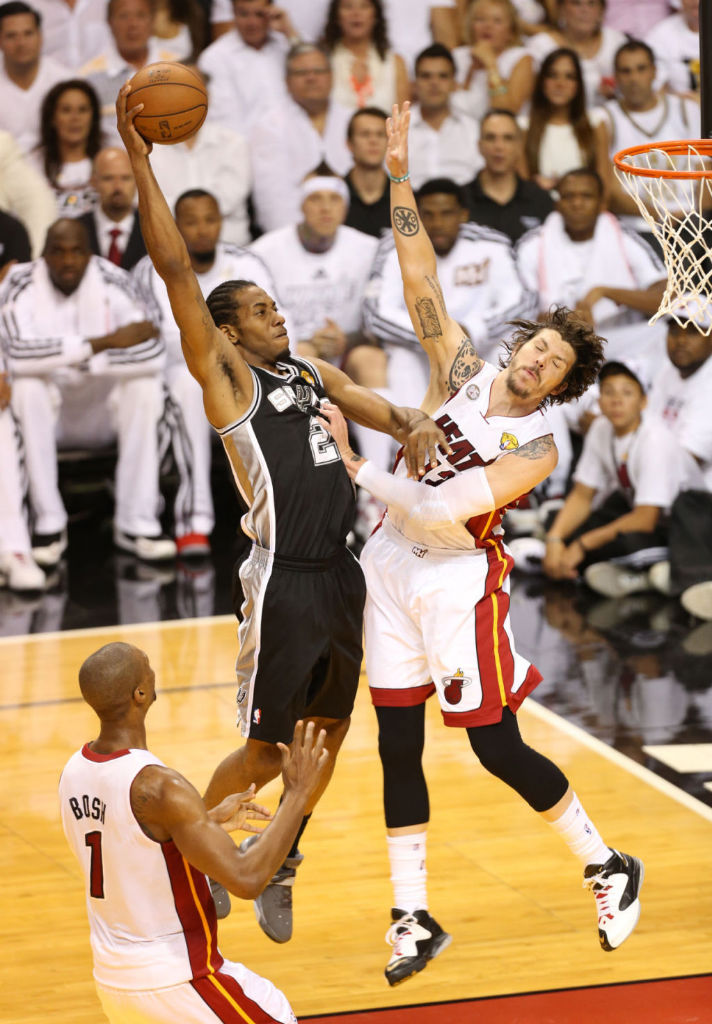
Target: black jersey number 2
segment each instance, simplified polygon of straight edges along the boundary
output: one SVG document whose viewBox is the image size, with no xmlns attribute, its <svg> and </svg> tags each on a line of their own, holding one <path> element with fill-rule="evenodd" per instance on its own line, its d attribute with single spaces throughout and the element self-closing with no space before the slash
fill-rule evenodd
<svg viewBox="0 0 712 1024">
<path fill-rule="evenodd" d="M 101 841 L 102 843 L 102 833 L 99 831 L 93 831 L 85 834 L 85 845 L 90 848 L 91 852 L 90 861 L 90 894 L 92 898 L 101 899 L 105 899 L 104 890 L 104 880 L 103 863 Z"/>
<path fill-rule="evenodd" d="M 340 456 L 338 448 L 335 442 L 331 436 L 322 425 L 313 419 L 310 424 L 309 439 L 309 443 L 312 453 L 313 461 L 316 466 L 334 462 L 339 460 Z"/>
</svg>

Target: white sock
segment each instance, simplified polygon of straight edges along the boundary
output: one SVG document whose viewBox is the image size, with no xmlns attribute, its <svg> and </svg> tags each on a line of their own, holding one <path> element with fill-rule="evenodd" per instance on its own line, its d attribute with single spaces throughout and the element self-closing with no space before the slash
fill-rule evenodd
<svg viewBox="0 0 712 1024">
<path fill-rule="evenodd" d="M 393 906 L 410 914 L 419 909 L 428 909 L 426 882 L 427 878 L 426 861 L 426 831 L 418 833 L 395 836 L 387 836 L 388 851 L 391 869 L 391 878 L 394 896 Z"/>
<path fill-rule="evenodd" d="M 575 792 L 572 801 L 564 813 L 557 820 L 548 823 L 561 836 L 571 850 L 581 861 L 584 866 L 591 864 L 603 864 L 609 859 L 613 852 L 603 841 L 594 825 L 588 817 Z"/>
</svg>

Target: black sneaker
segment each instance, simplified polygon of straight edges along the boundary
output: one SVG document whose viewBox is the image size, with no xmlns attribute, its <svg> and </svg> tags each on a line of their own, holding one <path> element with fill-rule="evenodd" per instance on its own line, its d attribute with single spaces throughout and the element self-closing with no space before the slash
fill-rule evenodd
<svg viewBox="0 0 712 1024">
<path fill-rule="evenodd" d="M 293 927 L 293 910 L 292 889 L 295 880 L 296 870 L 303 860 L 303 855 L 298 853 L 293 857 L 288 857 L 280 867 L 262 892 L 253 902 L 256 918 L 263 932 L 275 943 L 285 943 L 291 939 Z M 243 841 L 239 846 L 243 850 L 260 838 L 255 834 Z"/>
<path fill-rule="evenodd" d="M 223 919 L 227 917 L 231 910 L 231 900 L 230 895 L 226 888 L 212 878 L 208 878 L 209 885 L 216 912 L 217 919 Z"/>
<path fill-rule="evenodd" d="M 398 984 L 425 968 L 429 962 L 451 943 L 453 937 L 444 931 L 426 910 L 416 910 L 411 915 L 397 908 L 392 908 L 391 913 L 392 923 L 386 935 L 386 941 L 393 946 L 393 953 L 385 969 L 385 976 L 390 986 Z"/>
<path fill-rule="evenodd" d="M 637 858 L 613 850 L 611 857 L 602 865 L 588 864 L 585 869 L 583 886 L 592 890 L 596 899 L 598 919 L 598 928 L 600 944 L 605 951 L 611 951 L 617 948 L 630 936 L 637 924 L 641 909 L 639 895 L 644 875 L 644 864 Z"/>
</svg>

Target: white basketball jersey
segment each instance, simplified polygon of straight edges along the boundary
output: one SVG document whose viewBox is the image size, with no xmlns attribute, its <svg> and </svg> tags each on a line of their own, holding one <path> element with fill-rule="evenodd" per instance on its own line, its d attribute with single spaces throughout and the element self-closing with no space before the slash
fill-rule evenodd
<svg viewBox="0 0 712 1024">
<path fill-rule="evenodd" d="M 216 917 L 207 879 L 185 860 L 172 841 L 161 843 L 151 840 L 140 827 L 131 808 L 130 791 L 133 780 L 145 766 L 163 763 L 145 749 L 122 750 L 109 755 L 97 755 L 86 745 L 69 759 L 60 779 L 59 792 L 63 829 L 84 873 L 95 978 L 100 984 L 119 989 L 144 990 L 176 985 L 218 971 L 224 961 L 217 947 Z"/>
<path fill-rule="evenodd" d="M 426 472 L 421 481 L 424 486 L 437 486 L 455 475 L 469 469 L 488 465 L 532 440 L 552 433 L 552 428 L 543 412 L 539 410 L 521 417 L 487 416 L 492 383 L 500 371 L 489 363 L 483 363 L 482 368 L 431 415 L 443 431 L 452 449 L 452 454 L 446 456 L 438 448 L 438 465 Z M 491 538 L 503 532 L 500 525 L 505 507 L 436 530 L 414 525 L 399 508 L 388 508 L 388 516 L 400 533 L 416 543 L 427 547 L 448 548 L 463 550 L 484 549 L 491 544 Z M 404 477 L 408 471 L 400 455 L 394 473 Z"/>
</svg>

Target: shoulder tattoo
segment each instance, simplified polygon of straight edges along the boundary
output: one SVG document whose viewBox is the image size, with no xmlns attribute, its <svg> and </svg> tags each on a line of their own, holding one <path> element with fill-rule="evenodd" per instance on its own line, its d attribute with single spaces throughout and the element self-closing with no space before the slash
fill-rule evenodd
<svg viewBox="0 0 712 1024">
<path fill-rule="evenodd" d="M 549 434 L 532 440 L 518 448 L 512 453 L 517 456 L 532 460 L 538 459 L 555 449 L 555 445 L 553 435 Z"/>
<path fill-rule="evenodd" d="M 442 335 L 442 328 L 437 313 L 434 302 L 431 298 L 420 296 L 415 300 L 415 307 L 420 324 L 421 332 L 424 339 L 433 338 L 440 338 Z"/>
<path fill-rule="evenodd" d="M 405 236 L 411 236 L 417 234 L 419 230 L 419 221 L 416 211 L 408 207 L 398 206 L 393 208 L 392 218 L 394 226 L 399 233 Z"/>
<path fill-rule="evenodd" d="M 449 394 L 454 395 L 466 381 L 479 372 L 483 364 L 482 359 L 478 356 L 472 341 L 468 338 L 463 338 L 461 345 L 451 364 L 447 385 Z"/>
</svg>

